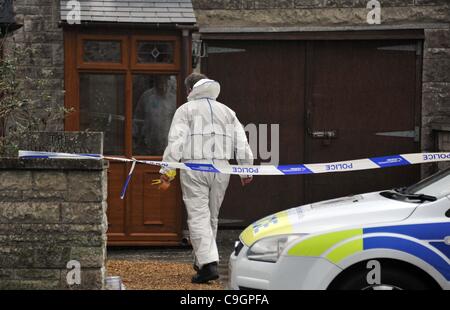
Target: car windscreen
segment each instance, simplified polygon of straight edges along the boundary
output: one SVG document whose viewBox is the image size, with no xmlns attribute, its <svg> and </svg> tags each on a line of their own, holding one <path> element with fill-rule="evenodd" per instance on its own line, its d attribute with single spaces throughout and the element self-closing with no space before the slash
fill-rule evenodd
<svg viewBox="0 0 450 310">
<path fill-rule="evenodd" d="M 441 198 L 445 196 L 450 195 L 450 169 L 446 169 L 437 173 L 432 176 L 421 181 L 405 189 L 404 192 L 410 194 L 421 194 L 426 195 L 433 196 L 437 198 Z"/>
</svg>

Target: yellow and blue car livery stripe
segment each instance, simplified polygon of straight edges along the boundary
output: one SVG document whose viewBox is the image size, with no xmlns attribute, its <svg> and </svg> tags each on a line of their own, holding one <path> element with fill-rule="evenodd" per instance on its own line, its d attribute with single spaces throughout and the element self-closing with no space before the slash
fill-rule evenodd
<svg viewBox="0 0 450 310">
<path fill-rule="evenodd" d="M 293 233 L 293 227 L 291 218 L 293 215 L 291 210 L 282 211 L 273 215 L 268 216 L 254 223 L 246 228 L 243 232 L 240 237 L 243 242 L 248 246 L 252 244 L 256 241 L 263 238 L 275 235 L 284 234 L 288 234 Z"/>
<path fill-rule="evenodd" d="M 426 262 L 437 270 L 450 282 L 450 246 L 444 242 L 445 237 L 450 236 L 450 222 L 443 223 L 433 223 L 377 227 L 356 229 L 327 233 L 320 235 L 310 237 L 296 244 L 289 249 L 287 254 L 290 256 L 300 256 L 323 257 L 336 264 L 356 253 L 366 250 L 377 249 L 389 249 L 404 252 L 419 258 Z M 417 242 L 411 240 L 411 238 L 419 240 Z M 402 234 L 404 236 L 409 238 L 402 238 Z"/>
</svg>

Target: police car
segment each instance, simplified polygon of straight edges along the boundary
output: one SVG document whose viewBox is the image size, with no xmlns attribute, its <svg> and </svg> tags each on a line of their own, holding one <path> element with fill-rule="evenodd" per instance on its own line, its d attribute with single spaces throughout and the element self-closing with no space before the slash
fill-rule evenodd
<svg viewBox="0 0 450 310">
<path fill-rule="evenodd" d="M 440 172 L 409 187 L 346 197 L 302 206 L 274 214 L 258 221 L 246 228 L 242 233 L 230 258 L 229 269 L 229 288 L 234 289 L 347 289 L 370 290 L 421 289 L 450 289 L 450 168 Z"/>
</svg>

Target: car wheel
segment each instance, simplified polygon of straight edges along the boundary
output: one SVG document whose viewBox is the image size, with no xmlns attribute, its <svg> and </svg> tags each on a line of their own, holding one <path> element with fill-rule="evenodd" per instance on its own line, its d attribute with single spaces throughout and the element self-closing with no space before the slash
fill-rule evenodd
<svg viewBox="0 0 450 310">
<path fill-rule="evenodd" d="M 380 281 L 376 284 L 369 284 L 367 277 L 370 270 L 365 267 L 365 263 L 350 268 L 342 273 L 329 287 L 330 290 L 422 290 L 439 289 L 439 287 L 427 276 L 418 271 L 414 268 L 401 264 L 393 264 L 389 262 L 382 262 L 380 270 Z"/>
</svg>

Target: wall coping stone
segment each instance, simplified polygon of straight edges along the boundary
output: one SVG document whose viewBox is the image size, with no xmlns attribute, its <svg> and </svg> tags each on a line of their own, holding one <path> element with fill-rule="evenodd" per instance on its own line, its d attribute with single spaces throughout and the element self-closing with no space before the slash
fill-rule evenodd
<svg viewBox="0 0 450 310">
<path fill-rule="evenodd" d="M 68 132 L 60 131 L 56 132 L 28 132 L 16 140 L 10 141 L 17 145 L 19 150 L 50 152 L 53 152 L 87 154 L 103 154 L 103 132 Z M 17 152 L 11 152 L 6 155 L 6 157 L 17 157 Z"/>
<path fill-rule="evenodd" d="M 74 153 L 103 154 L 103 132 L 30 132 L 16 141 L 20 150 L 50 152 Z M 29 159 L 25 159 L 17 158 L 17 154 L 9 154 L 9 157 L 0 157 L 0 170 L 90 170 L 97 171 L 109 168 L 109 162 L 102 159 L 47 159 L 43 158 Z"/>
<path fill-rule="evenodd" d="M 30 159 L 8 158 L 0 158 L 0 170 L 89 170 L 96 171 L 103 170 L 109 167 L 109 163 L 107 160 L 85 159 Z"/>
<path fill-rule="evenodd" d="M 393 24 L 385 25 L 368 25 L 360 26 L 356 25 L 340 26 L 272 26 L 247 26 L 240 27 L 242 26 L 219 27 L 215 26 L 207 27 L 200 27 L 199 32 L 204 34 L 209 33 L 254 33 L 267 32 L 271 33 L 284 32 L 312 32 L 327 31 L 331 32 L 346 31 L 368 31 L 401 30 L 410 30 L 449 29 L 450 23 L 414 23 L 412 24 L 401 24 L 397 25 Z"/>
</svg>

